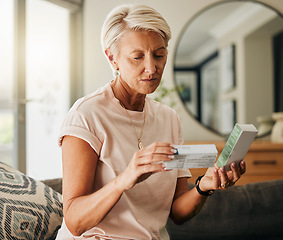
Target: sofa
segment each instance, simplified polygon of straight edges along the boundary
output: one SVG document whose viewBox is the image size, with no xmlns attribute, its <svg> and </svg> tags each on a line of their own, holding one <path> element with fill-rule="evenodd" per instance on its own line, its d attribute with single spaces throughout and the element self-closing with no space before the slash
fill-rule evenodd
<svg viewBox="0 0 283 240">
<path fill-rule="evenodd" d="M 263 239 L 276 240 L 283 239 L 283 179 L 278 180 L 248 184 L 241 186 L 234 186 L 224 191 L 216 191 L 213 195 L 209 197 L 199 214 L 181 225 L 176 225 L 169 218 L 166 227 L 171 239 L 174 240 L 183 239 L 204 240 L 217 239 L 258 240 Z M 62 207 L 62 179 L 53 179 L 41 181 L 37 181 L 5 164 L 0 162 L 0 239 L 55 239 L 63 218 Z M 194 187 L 190 183 L 189 187 Z"/>
</svg>

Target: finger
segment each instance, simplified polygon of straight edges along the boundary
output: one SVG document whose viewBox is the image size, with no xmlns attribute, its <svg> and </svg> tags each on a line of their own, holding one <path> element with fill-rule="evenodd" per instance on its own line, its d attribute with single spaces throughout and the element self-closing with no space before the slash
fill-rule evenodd
<svg viewBox="0 0 283 240">
<path fill-rule="evenodd" d="M 220 168 L 217 164 L 216 162 L 214 165 L 214 169 L 215 168 L 219 170 Z"/>
<path fill-rule="evenodd" d="M 136 153 L 136 156 L 138 160 L 138 164 L 140 165 L 145 164 L 154 163 L 162 161 L 169 161 L 173 159 L 174 157 L 175 150 L 174 149 L 170 144 L 171 143 L 161 143 L 157 142 L 157 143 L 152 144 L 146 148 Z"/>
<path fill-rule="evenodd" d="M 169 161 L 173 159 L 174 157 L 175 156 L 171 153 L 170 155 L 166 154 L 161 154 L 148 152 L 144 152 L 138 151 L 140 152 L 136 152 L 133 157 L 132 163 L 134 166 L 138 166 L 148 164 L 153 164 L 165 161 Z"/>
<path fill-rule="evenodd" d="M 155 173 L 163 171 L 166 171 L 163 165 L 164 164 L 158 163 L 160 164 L 148 164 L 140 166 L 139 165 L 138 171 L 140 176 L 147 173 Z"/>
<path fill-rule="evenodd" d="M 169 143 L 163 142 L 155 142 L 142 150 L 141 153 L 147 154 L 151 153 L 168 154 L 174 154 L 176 151 L 173 146 Z"/>
<path fill-rule="evenodd" d="M 218 173 L 218 169 L 214 169 L 213 172 L 213 178 L 214 188 L 215 190 L 218 189 L 221 183 L 221 181 L 220 177 Z"/>
<path fill-rule="evenodd" d="M 246 165 L 244 160 L 243 159 L 240 163 L 240 171 L 241 175 L 245 173 L 246 171 Z"/>
<path fill-rule="evenodd" d="M 225 169 L 223 168 L 225 167 L 221 167 L 219 171 L 218 171 L 220 174 L 220 183 L 221 183 L 220 185 L 222 189 L 226 189 L 229 185 L 229 180 Z"/>
<path fill-rule="evenodd" d="M 150 154 L 144 155 L 139 158 L 137 164 L 140 165 L 153 164 L 160 163 L 165 161 L 169 161 L 175 158 L 174 157 L 173 155 L 162 154 L 158 154 L 152 153 Z"/>
<path fill-rule="evenodd" d="M 166 142 L 155 142 L 148 146 L 148 148 L 165 147 L 172 147 L 173 148 L 171 144 L 172 143 Z"/>
<path fill-rule="evenodd" d="M 232 170 L 232 178 L 231 180 L 234 185 L 236 182 L 240 177 L 241 176 L 240 169 L 236 163 L 234 161 L 230 166 Z"/>
</svg>

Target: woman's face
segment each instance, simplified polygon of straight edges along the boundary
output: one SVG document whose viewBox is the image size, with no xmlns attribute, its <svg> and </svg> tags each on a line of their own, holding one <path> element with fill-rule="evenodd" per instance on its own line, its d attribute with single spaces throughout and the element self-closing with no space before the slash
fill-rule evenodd
<svg viewBox="0 0 283 240">
<path fill-rule="evenodd" d="M 120 73 L 120 80 L 127 84 L 130 89 L 133 93 L 142 94 L 148 94 L 154 92 L 160 83 L 163 72 L 167 59 L 167 49 L 164 40 L 158 33 L 145 31 L 130 31 L 125 33 L 119 41 L 118 46 L 118 54 L 115 59 L 118 68 Z"/>
</svg>

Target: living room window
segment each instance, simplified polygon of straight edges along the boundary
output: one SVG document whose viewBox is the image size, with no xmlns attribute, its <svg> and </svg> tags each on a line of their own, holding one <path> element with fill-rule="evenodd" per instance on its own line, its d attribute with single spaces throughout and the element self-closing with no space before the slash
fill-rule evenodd
<svg viewBox="0 0 283 240">
<path fill-rule="evenodd" d="M 67 112 L 75 99 L 81 96 L 82 83 L 81 78 L 81 50 L 80 31 L 82 0 L 57 0 L 18 0 L 10 1 L 0 0 L 0 25 L 4 37 L 0 37 L 0 61 L 1 67 L 0 80 L 0 160 L 37 179 L 61 177 L 61 152 L 57 144 L 57 139 L 62 122 Z"/>
<path fill-rule="evenodd" d="M 13 44 L 14 40 L 13 27 L 14 23 L 13 12 L 13 8 L 14 6 L 13 1 L 0 0 L 0 30 L 1 28 L 0 37 L 0 69 L 1 67 L 0 76 L 0 161 L 4 162 L 15 167 L 15 163 L 13 159 L 14 139 L 13 135 L 14 135 L 13 127 L 14 123 L 13 104 L 13 80 L 14 76 L 13 69 L 14 49 Z"/>
</svg>

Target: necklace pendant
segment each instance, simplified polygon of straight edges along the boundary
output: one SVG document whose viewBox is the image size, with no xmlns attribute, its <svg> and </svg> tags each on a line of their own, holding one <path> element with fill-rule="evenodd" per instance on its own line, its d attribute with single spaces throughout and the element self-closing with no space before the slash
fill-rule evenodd
<svg viewBox="0 0 283 240">
<path fill-rule="evenodd" d="M 140 139 L 138 139 L 138 147 L 140 150 L 144 148 L 143 147 L 142 143 Z"/>
</svg>

